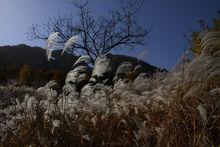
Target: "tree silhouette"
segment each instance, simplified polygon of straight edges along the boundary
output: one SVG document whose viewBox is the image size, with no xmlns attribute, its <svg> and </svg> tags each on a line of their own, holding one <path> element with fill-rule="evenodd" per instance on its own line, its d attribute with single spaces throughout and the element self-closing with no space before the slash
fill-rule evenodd
<svg viewBox="0 0 220 147">
<path fill-rule="evenodd" d="M 60 38 L 58 42 L 59 44 L 63 45 L 73 36 L 79 35 L 80 40 L 71 47 L 69 51 L 74 54 L 87 55 L 90 57 L 92 64 L 95 60 L 100 54 L 105 54 L 109 52 L 114 49 L 134 48 L 136 46 L 141 45 L 145 45 L 145 37 L 149 34 L 150 28 L 148 30 L 146 27 L 139 25 L 138 20 L 138 15 L 144 3 L 144 0 L 119 0 L 118 9 L 116 10 L 109 10 L 108 15 L 103 15 L 96 17 L 93 16 L 89 8 L 91 1 L 87 0 L 70 0 L 69 3 L 75 7 L 78 11 L 78 20 L 76 23 L 76 16 L 71 15 L 63 17 L 59 17 L 55 19 L 49 21 L 42 25 L 33 24 L 28 32 L 28 38 L 31 40 L 40 39 L 47 40 L 48 36 L 53 32 L 59 32 Z"/>
</svg>

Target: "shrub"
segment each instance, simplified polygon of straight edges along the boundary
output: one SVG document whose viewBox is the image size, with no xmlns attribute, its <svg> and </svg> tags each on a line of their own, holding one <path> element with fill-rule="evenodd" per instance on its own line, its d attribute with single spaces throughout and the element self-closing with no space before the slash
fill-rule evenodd
<svg viewBox="0 0 220 147">
<path fill-rule="evenodd" d="M 52 71 L 53 75 L 51 79 L 52 80 L 56 80 L 58 82 L 62 82 L 64 80 L 65 76 L 64 72 L 63 72 L 60 70 L 52 70 L 51 73 Z"/>
</svg>

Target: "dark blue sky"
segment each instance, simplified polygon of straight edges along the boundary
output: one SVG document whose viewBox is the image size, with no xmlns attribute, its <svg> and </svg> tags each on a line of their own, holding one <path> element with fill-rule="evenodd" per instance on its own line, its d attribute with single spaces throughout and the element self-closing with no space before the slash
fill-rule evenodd
<svg viewBox="0 0 220 147">
<path fill-rule="evenodd" d="M 139 47 L 135 50 L 130 52 L 126 52 L 126 54 L 138 57 L 140 53 L 144 50 L 147 52 L 143 58 L 146 61 L 156 66 L 168 68 L 168 69 L 172 68 L 187 46 L 187 42 L 182 36 L 183 33 L 190 35 L 190 30 L 198 30 L 199 26 L 197 20 L 202 18 L 211 24 L 212 20 L 216 15 L 218 10 L 220 10 L 220 0 L 147 0 L 147 2 L 143 9 L 140 19 L 142 24 L 149 26 L 153 24 L 154 28 L 149 36 L 148 45 L 143 47 Z M 36 23 L 43 23 L 59 15 L 64 15 L 72 12 L 74 15 L 74 8 L 63 0 L 0 0 L 0 45 L 11 45 L 22 44 L 24 43 L 33 46 L 39 46 L 44 47 L 45 43 L 44 41 L 28 41 L 26 37 L 27 30 L 30 25 Z M 117 4 L 117 0 L 94 0 L 91 4 L 91 10 L 94 10 L 96 16 L 103 13 L 109 8 L 114 8 Z"/>
</svg>

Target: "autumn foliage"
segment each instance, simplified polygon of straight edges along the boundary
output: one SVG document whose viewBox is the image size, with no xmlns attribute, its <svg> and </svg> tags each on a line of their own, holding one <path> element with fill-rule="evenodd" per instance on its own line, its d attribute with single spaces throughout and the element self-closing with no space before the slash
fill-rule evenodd
<svg viewBox="0 0 220 147">
<path fill-rule="evenodd" d="M 213 19 L 213 26 L 211 27 L 207 26 L 205 22 L 202 23 L 204 24 L 200 24 L 203 28 L 203 30 L 201 31 L 192 31 L 191 37 L 192 41 L 192 45 L 191 48 L 190 48 L 194 55 L 197 56 L 201 54 L 202 50 L 202 37 L 205 32 L 220 31 L 220 11 L 218 14 L 219 16 L 215 19 Z"/>
<path fill-rule="evenodd" d="M 20 73 L 18 80 L 19 78 L 19 82 L 17 82 L 21 85 L 29 85 L 30 81 L 31 74 L 30 71 L 30 67 L 27 65 L 25 65 L 21 68 Z"/>
</svg>

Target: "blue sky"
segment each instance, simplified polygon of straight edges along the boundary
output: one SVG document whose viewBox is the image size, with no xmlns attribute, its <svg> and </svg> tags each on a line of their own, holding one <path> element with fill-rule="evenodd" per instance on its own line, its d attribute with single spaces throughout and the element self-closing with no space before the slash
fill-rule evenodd
<svg viewBox="0 0 220 147">
<path fill-rule="evenodd" d="M 122 53 L 138 57 L 140 53 L 144 50 L 147 52 L 143 58 L 143 59 L 151 64 L 169 69 L 172 68 L 187 46 L 187 42 L 182 36 L 183 33 L 190 35 L 190 30 L 198 30 L 199 26 L 197 20 L 202 18 L 211 25 L 212 20 L 216 15 L 218 10 L 220 10 L 220 0 L 147 0 L 147 2 L 143 8 L 140 18 L 140 23 L 147 26 L 153 25 L 155 27 L 149 35 L 148 45 L 142 47 L 138 47 L 134 51 L 126 52 L 128 51 Z M 60 15 L 63 15 L 71 13 L 75 14 L 74 7 L 62 0 L 0 0 L 0 45 L 10 45 L 25 44 L 33 46 L 39 46 L 44 47 L 45 41 L 28 41 L 26 36 L 27 30 L 30 25 L 35 23 L 39 24 L 47 21 Z M 117 0 L 92 0 L 91 9 L 95 15 L 103 14 L 109 8 L 114 8 L 117 4 Z"/>
</svg>

